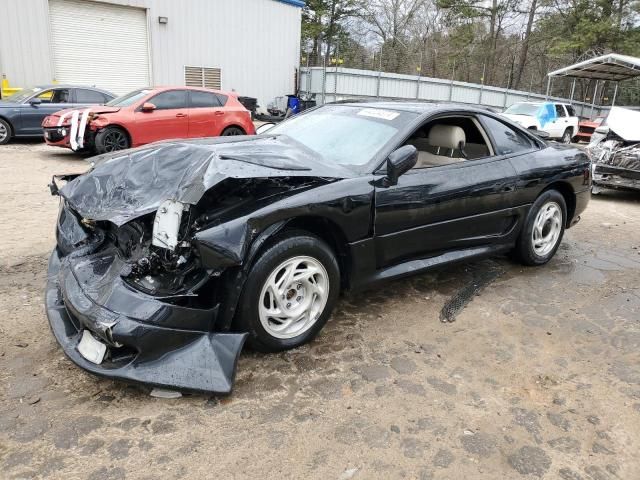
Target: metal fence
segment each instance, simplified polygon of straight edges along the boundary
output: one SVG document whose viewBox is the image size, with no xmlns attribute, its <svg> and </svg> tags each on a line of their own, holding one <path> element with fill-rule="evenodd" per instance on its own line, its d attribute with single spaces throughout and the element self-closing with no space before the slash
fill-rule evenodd
<svg viewBox="0 0 640 480">
<path fill-rule="evenodd" d="M 478 84 L 419 76 L 339 67 L 300 67 L 299 92 L 315 97 L 317 104 L 321 104 L 349 99 L 394 99 L 451 102 L 485 106 L 501 110 L 517 102 L 549 100 L 572 104 L 578 116 L 587 119 L 607 111 L 611 107 L 601 107 L 590 104 L 557 97 L 548 97 L 540 94 Z"/>
</svg>

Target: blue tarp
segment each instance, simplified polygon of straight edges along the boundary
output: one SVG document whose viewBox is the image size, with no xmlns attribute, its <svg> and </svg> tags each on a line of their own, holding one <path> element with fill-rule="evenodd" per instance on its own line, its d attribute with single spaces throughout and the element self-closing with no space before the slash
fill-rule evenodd
<svg viewBox="0 0 640 480">
<path fill-rule="evenodd" d="M 547 124 L 556 119 L 556 112 L 555 107 L 553 103 L 546 102 L 542 104 L 538 111 L 537 116 L 539 123 L 541 128 L 544 128 Z"/>
</svg>

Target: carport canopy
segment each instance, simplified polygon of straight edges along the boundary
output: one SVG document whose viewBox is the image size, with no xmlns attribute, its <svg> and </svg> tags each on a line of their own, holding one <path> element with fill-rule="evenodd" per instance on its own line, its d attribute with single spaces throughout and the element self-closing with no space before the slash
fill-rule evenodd
<svg viewBox="0 0 640 480">
<path fill-rule="evenodd" d="M 611 106 L 615 105 L 619 82 L 637 77 L 640 77 L 640 58 L 624 55 L 614 53 L 610 53 L 583 61 L 548 73 L 547 92 L 548 98 L 551 85 L 551 82 L 554 77 L 559 77 L 574 78 L 571 94 L 571 100 L 573 100 L 576 79 L 594 79 L 596 82 L 592 104 L 592 113 L 594 107 L 598 89 L 598 85 L 600 81 L 608 81 L 615 82 L 615 90 Z"/>
<path fill-rule="evenodd" d="M 640 76 L 640 58 L 617 54 L 612 53 L 594 58 L 548 73 L 548 77 L 560 77 L 583 78 L 601 80 L 607 80 L 617 82 Z"/>
</svg>

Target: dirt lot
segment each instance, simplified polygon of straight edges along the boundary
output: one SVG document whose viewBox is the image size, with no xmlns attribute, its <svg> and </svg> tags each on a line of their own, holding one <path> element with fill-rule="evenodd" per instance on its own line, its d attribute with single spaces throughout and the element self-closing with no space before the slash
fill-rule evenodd
<svg viewBox="0 0 640 480">
<path fill-rule="evenodd" d="M 194 478 L 451 479 L 543 478 L 570 480 L 640 479 L 640 196 L 615 193 L 594 197 L 580 224 L 568 232 L 556 258 L 544 268 L 523 268 L 502 257 L 403 280 L 363 294 L 343 297 L 329 325 L 313 344 L 281 355 L 242 354 L 234 394 L 222 399 L 190 396 L 172 400 L 156 399 L 135 387 L 96 378 L 78 369 L 65 358 L 49 331 L 42 304 L 48 254 L 54 243 L 54 224 L 58 204 L 45 187 L 53 173 L 84 170 L 85 164 L 75 155 L 38 144 L 22 143 L 0 147 L 0 213 L 3 223 L 0 247 L 0 474 L 1 478 L 122 479 Z M 480 282 L 489 283 L 450 324 L 438 321 L 442 307 Z"/>
</svg>

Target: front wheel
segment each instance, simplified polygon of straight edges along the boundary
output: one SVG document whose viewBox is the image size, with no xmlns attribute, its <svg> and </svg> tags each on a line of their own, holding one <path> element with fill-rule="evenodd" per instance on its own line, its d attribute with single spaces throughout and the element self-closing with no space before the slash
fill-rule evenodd
<svg viewBox="0 0 640 480">
<path fill-rule="evenodd" d="M 3 145 L 8 143 L 11 137 L 11 132 L 12 132 L 10 124 L 6 121 L 2 119 L 0 119 L 0 145 Z"/>
<path fill-rule="evenodd" d="M 255 351 L 272 352 L 295 348 L 313 339 L 327 322 L 338 298 L 340 287 L 340 279 L 339 268 L 334 254 L 330 247 L 322 240 L 305 232 L 297 231 L 283 235 L 270 247 L 262 253 L 252 267 L 240 301 L 240 306 L 235 323 L 235 330 L 249 332 L 247 342 Z"/>
<path fill-rule="evenodd" d="M 534 266 L 546 264 L 554 255 L 560 245 L 565 229 L 567 213 L 566 204 L 563 196 L 557 190 L 549 190 L 540 195 L 530 209 L 519 237 L 516 248 L 517 255 L 524 265 Z"/>
<path fill-rule="evenodd" d="M 97 133 L 95 139 L 95 149 L 99 154 L 121 150 L 130 148 L 130 142 L 127 133 L 119 127 L 107 127 Z"/>
<path fill-rule="evenodd" d="M 565 144 L 570 144 L 572 139 L 572 130 L 571 128 L 567 128 L 564 132 L 562 137 L 561 138 L 561 142 Z"/>
</svg>

